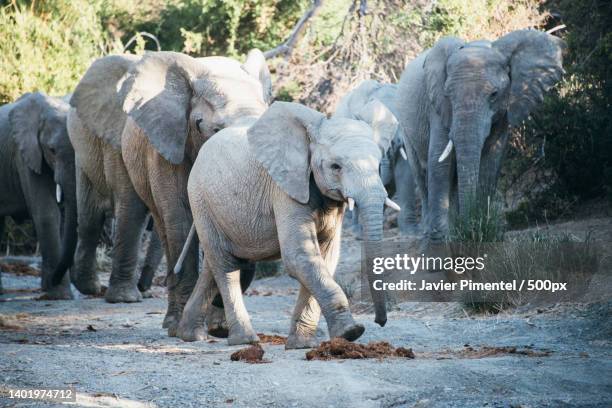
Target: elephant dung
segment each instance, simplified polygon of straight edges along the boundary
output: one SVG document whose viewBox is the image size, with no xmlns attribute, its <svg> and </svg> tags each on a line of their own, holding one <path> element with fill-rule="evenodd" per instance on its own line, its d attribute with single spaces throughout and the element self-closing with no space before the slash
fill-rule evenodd
<svg viewBox="0 0 612 408">
<path fill-rule="evenodd" d="M 356 343 L 352 343 L 342 338 L 334 338 L 329 341 L 322 342 L 320 346 L 307 352 L 306 357 L 307 360 L 322 360 L 345 359 L 361 359 L 376 358 L 381 359 L 389 357 L 400 357 L 414 359 L 415 356 L 412 350 L 401 347 L 395 348 L 387 342 L 371 342 L 366 345 Z"/>
<path fill-rule="evenodd" d="M 245 348 L 241 349 L 233 353 L 230 357 L 231 361 L 242 361 L 253 364 L 256 363 L 261 363 L 265 362 L 262 358 L 264 354 L 264 350 L 262 348 L 259 344 L 255 344 Z"/>
</svg>

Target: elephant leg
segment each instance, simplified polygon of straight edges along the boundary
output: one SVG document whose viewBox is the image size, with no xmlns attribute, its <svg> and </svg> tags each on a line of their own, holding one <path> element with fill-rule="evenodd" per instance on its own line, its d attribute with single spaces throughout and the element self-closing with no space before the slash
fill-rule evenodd
<svg viewBox="0 0 612 408">
<path fill-rule="evenodd" d="M 311 348 L 317 346 L 316 332 L 320 318 L 321 310 L 319 304 L 304 285 L 300 285 L 300 289 L 296 305 L 291 320 L 291 324 L 287 341 L 285 348 L 290 349 Z M 321 249 L 325 264 L 332 277 L 335 273 L 339 258 L 340 250 L 340 230 L 337 231 L 336 237 L 327 243 L 321 245 Z"/>
<path fill-rule="evenodd" d="M 430 128 L 431 134 L 428 155 L 428 170 L 427 174 L 428 196 L 428 237 L 430 242 L 439 242 L 447 238 L 449 230 L 449 222 L 448 218 L 449 210 L 449 201 L 452 158 L 448 158 L 440 163 L 438 160 L 448 143 L 448 134 L 441 124 L 439 120 L 432 120 Z"/>
<path fill-rule="evenodd" d="M 2 240 L 4 232 L 5 224 L 5 218 L 4 216 L 0 216 L 0 242 L 2 242 Z M 3 294 L 2 279 L 2 274 L 0 270 L 0 295 Z"/>
<path fill-rule="evenodd" d="M 147 209 L 128 181 L 122 185 L 122 191 L 117 192 L 118 198 L 115 203 L 115 221 L 116 228 L 113 246 L 113 252 L 112 269 L 108 288 L 105 294 L 106 301 L 110 303 L 124 303 L 138 302 L 142 300 L 142 295 L 138 289 L 136 272 L 141 239 L 145 224 L 147 213 Z"/>
<path fill-rule="evenodd" d="M 138 288 L 141 292 L 145 292 L 151 288 L 152 281 L 161 261 L 163 253 L 161 242 L 157 233 L 154 229 L 150 234 L 147 249 L 138 284 Z"/>
<path fill-rule="evenodd" d="M 204 340 L 207 336 L 204 327 L 205 317 L 211 313 L 207 309 L 214 307 L 211 303 L 217 291 L 217 287 L 212 272 L 211 267 L 205 259 L 202 266 L 202 269 L 195 286 L 186 304 L 177 328 L 177 337 L 187 342 Z M 220 310 L 224 313 L 223 309 L 215 308 Z"/>
<path fill-rule="evenodd" d="M 401 235 L 411 237 L 418 237 L 421 232 L 417 222 L 416 205 L 417 198 L 416 195 L 416 183 L 411 171 L 410 165 L 407 160 L 400 159 L 396 163 L 394 170 L 394 174 L 396 189 L 396 197 L 401 209 L 398 215 L 398 225 Z"/>
<path fill-rule="evenodd" d="M 177 205 L 174 200 L 169 201 L 167 197 L 157 205 L 157 209 L 160 213 L 160 228 L 164 228 L 163 237 L 160 233 L 160 238 L 165 239 L 164 244 L 167 263 L 167 273 L 168 307 L 166 316 L 164 320 L 164 325 L 168 330 L 169 336 L 174 337 L 177 333 L 177 328 L 184 307 L 198 279 L 198 267 L 199 259 L 197 238 L 193 239 L 188 249 L 187 254 L 184 260 L 181 273 L 177 275 L 173 270 L 187 239 L 192 220 L 191 213 L 188 207 Z"/>
<path fill-rule="evenodd" d="M 226 320 L 223 302 L 210 268 L 206 266 L 205 261 L 203 267 L 195 287 L 183 311 L 183 312 L 176 335 L 185 341 L 195 341 L 205 339 L 201 321 L 205 320 L 207 329 L 209 335 L 220 338 L 227 338 L 229 335 L 229 329 Z M 250 262 L 240 268 L 240 281 L 242 293 L 248 288 L 254 277 L 255 273 L 255 264 Z"/>
<path fill-rule="evenodd" d="M 41 286 L 46 299 L 57 300 L 64 300 L 73 298 L 70 288 L 69 276 L 64 276 L 60 285 L 52 285 L 52 277 L 55 267 L 59 261 L 60 249 L 59 245 L 60 241 L 59 231 L 60 227 L 60 218 L 59 211 L 49 211 L 43 215 L 42 211 L 32 214 L 33 223 L 35 228 L 39 243 L 42 259 L 42 264 L 41 277 L 42 281 Z"/>
<path fill-rule="evenodd" d="M 240 283 L 240 262 L 228 254 L 221 254 L 222 256 L 211 262 L 211 268 L 223 301 L 226 319 L 229 333 L 228 340 L 228 345 L 248 344 L 260 341 L 258 337 L 253 329 L 245 306 Z M 218 262 L 219 259 L 223 259 L 223 262 Z"/>
<path fill-rule="evenodd" d="M 69 279 L 66 275 L 58 285 L 53 285 L 53 273 L 60 259 L 61 254 L 60 241 L 61 214 L 55 199 L 55 185 L 51 177 L 43 173 L 39 175 L 28 170 L 19 173 L 22 188 L 28 209 L 35 228 L 42 257 L 41 286 L 46 298 L 52 300 L 72 299 Z"/>
<path fill-rule="evenodd" d="M 81 293 L 88 295 L 102 295 L 105 289 L 100 283 L 97 273 L 96 266 L 96 250 L 103 230 L 105 218 L 105 211 L 101 204 L 105 201 L 94 188 L 87 176 L 77 169 L 77 192 L 78 214 L 78 241 L 75 253 L 73 266 L 70 269 L 70 277 L 72 282 Z"/>
<path fill-rule="evenodd" d="M 206 316 L 206 321 L 208 333 L 214 337 L 227 338 L 229 334 L 222 299 L 215 282 L 213 281 L 215 290 L 213 300 Z M 254 262 L 247 262 L 240 270 L 240 280 L 241 290 L 243 294 L 247 290 L 255 276 L 256 266 Z"/>
</svg>

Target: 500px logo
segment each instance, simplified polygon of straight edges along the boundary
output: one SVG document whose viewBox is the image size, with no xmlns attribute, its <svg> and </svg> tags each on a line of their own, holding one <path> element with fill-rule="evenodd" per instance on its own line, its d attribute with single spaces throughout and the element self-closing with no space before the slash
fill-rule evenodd
<svg viewBox="0 0 612 408">
<path fill-rule="evenodd" d="M 373 274 L 381 274 L 389 270 L 404 271 L 414 274 L 419 270 L 436 270 L 453 271 L 458 274 L 462 274 L 468 271 L 476 270 L 480 271 L 485 268 L 485 263 L 486 253 L 481 257 L 428 257 L 423 254 L 418 257 L 409 256 L 408 254 L 397 254 L 393 257 L 379 257 L 373 258 Z"/>
</svg>

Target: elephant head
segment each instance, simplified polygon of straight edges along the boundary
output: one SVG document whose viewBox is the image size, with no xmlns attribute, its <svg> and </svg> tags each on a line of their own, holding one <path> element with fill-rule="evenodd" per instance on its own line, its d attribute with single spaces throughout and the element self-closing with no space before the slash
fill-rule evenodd
<svg viewBox="0 0 612 408">
<path fill-rule="evenodd" d="M 374 80 L 365 80 L 340 101 L 333 116 L 361 120 L 365 117 L 369 116 L 367 110 L 372 108 L 372 101 L 377 100 L 383 103 L 397 118 L 396 107 L 397 85 L 393 84 L 383 84 Z M 383 154 L 380 164 L 380 173 L 384 184 L 388 186 L 393 176 L 393 163 L 399 155 L 406 160 L 406 155 L 403 135 L 398 125 L 397 131 L 388 148 Z"/>
<path fill-rule="evenodd" d="M 445 160 L 454 147 L 456 159 L 460 213 L 465 213 L 468 200 L 476 196 L 479 183 L 481 156 L 492 141 L 488 140 L 493 127 L 501 126 L 505 128 L 520 124 L 543 98 L 543 94 L 559 80 L 563 72 L 562 63 L 562 52 L 565 47 L 563 41 L 546 33 L 532 30 L 519 30 L 506 35 L 494 42 L 478 41 L 467 43 L 452 37 L 441 39 L 428 53 L 423 64 L 426 77 L 427 92 L 432 107 L 439 117 L 449 136 L 447 147 L 439 158 L 439 162 Z"/>
<path fill-rule="evenodd" d="M 277 185 L 293 199 L 302 204 L 313 204 L 310 188 L 311 175 L 321 194 L 333 200 L 347 202 L 350 209 L 355 203 L 359 208 L 364 221 L 364 239 L 375 244 L 381 242 L 383 233 L 383 204 L 396 205 L 389 200 L 379 175 L 379 164 L 383 152 L 387 150 L 397 128 L 397 121 L 391 112 L 379 101 L 371 101 L 366 118 L 359 120 L 336 117 L 329 119 L 320 113 L 296 103 L 274 102 L 266 112 L 248 131 L 249 147 Z M 384 293 L 372 290 L 377 322 L 383 326 L 386 321 Z"/>
<path fill-rule="evenodd" d="M 69 107 L 67 103 L 62 100 L 37 92 L 26 94 L 16 101 L 14 106 L 9 115 L 12 134 L 18 147 L 23 160 L 31 171 L 39 175 L 47 168 L 51 170 L 56 184 L 56 200 L 64 204 L 64 211 L 61 258 L 57 268 L 70 268 L 77 241 L 76 229 L 77 221 L 75 165 L 75 154 L 69 139 L 66 127 L 66 118 Z"/>
<path fill-rule="evenodd" d="M 193 162 L 202 144 L 219 130 L 251 117 L 258 117 L 267 107 L 271 92 L 270 75 L 262 53 L 258 50 L 251 50 L 244 65 L 232 59 L 220 57 L 194 58 L 176 52 L 155 52 L 147 54 L 139 61 L 132 65 L 118 85 L 120 98 L 123 102 L 123 110 L 144 132 L 150 143 L 165 159 L 174 164 L 182 163 L 186 155 Z"/>
</svg>

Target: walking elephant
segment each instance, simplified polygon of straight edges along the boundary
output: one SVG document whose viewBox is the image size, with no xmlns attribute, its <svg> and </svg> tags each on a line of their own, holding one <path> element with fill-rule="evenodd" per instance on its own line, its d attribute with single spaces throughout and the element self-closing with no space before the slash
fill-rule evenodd
<svg viewBox="0 0 612 408">
<path fill-rule="evenodd" d="M 150 210 L 167 259 L 169 300 L 164 323 L 170 335 L 174 335 L 184 306 L 197 279 L 198 245 L 192 243 L 184 261 L 180 278 L 172 271 L 193 222 L 187 196 L 187 178 L 200 147 L 207 139 L 222 128 L 261 114 L 266 108 L 271 92 L 270 75 L 261 51 L 255 50 L 250 52 L 245 63 L 222 57 L 193 58 L 176 52 L 154 52 L 145 54 L 141 59 L 127 56 L 109 56 L 95 62 L 78 85 L 71 101 L 73 108 L 69 115 L 69 131 L 83 171 L 82 190 L 92 204 L 111 199 L 114 205 L 116 222 L 116 241 L 113 253 L 113 269 L 106 299 L 110 301 L 136 301 L 140 299 L 134 276 L 134 262 L 140 236 L 146 215 Z M 93 211 L 87 218 L 97 220 L 99 204 L 87 206 Z M 211 320 L 217 322 L 222 332 L 223 320 L 211 315 Z M 91 185 L 99 186 L 95 195 Z M 81 160 L 89 155 L 93 160 Z M 224 314 L 220 307 L 216 315 Z"/>
<path fill-rule="evenodd" d="M 75 152 L 76 180 L 77 223 L 71 224 L 70 235 L 79 236 L 76 246 L 54 273 L 53 279 L 55 283 L 62 279 L 69 267 L 71 281 L 81 293 L 95 295 L 104 293 L 108 302 L 130 302 L 142 300 L 142 292 L 149 288 L 154 273 L 161 260 L 162 252 L 158 237 L 152 233 L 138 286 L 132 279 L 138 260 L 138 251 L 144 224 L 131 220 L 122 203 L 135 198 L 121 159 L 120 138 L 125 118 L 116 100 L 114 88 L 131 64 L 141 59 L 135 56 L 123 55 L 105 57 L 93 63 L 77 86 L 70 100 L 71 106 L 67 114 L 67 125 L 68 135 Z M 115 216 L 116 233 L 113 239 L 113 255 L 111 276 L 108 289 L 101 285 L 96 270 L 96 249 L 101 238 L 106 218 Z M 101 126 L 109 117 L 113 117 L 113 126 L 106 128 Z M 104 81 L 105 87 L 95 90 L 92 85 Z M 126 229 L 131 229 L 132 236 L 126 237 L 120 233 Z M 92 105 L 99 108 L 95 116 L 91 116 Z M 81 119 L 81 115 L 87 120 L 86 125 Z"/>
<path fill-rule="evenodd" d="M 74 229 L 76 222 L 76 204 L 74 151 L 69 141 L 66 129 L 66 116 L 69 104 L 60 99 L 37 92 L 24 94 L 16 102 L 0 107 L 0 236 L 2 235 L 5 217 L 10 216 L 17 222 L 30 218 L 33 222 L 42 257 L 42 289 L 47 299 L 72 299 L 68 277 L 53 285 L 51 277 L 54 271 L 62 262 L 70 262 L 76 241 L 76 235 L 69 233 Z M 60 201 L 64 209 L 63 222 L 60 206 Z"/>
<path fill-rule="evenodd" d="M 422 232 L 417 222 L 416 205 L 417 201 L 416 188 L 411 167 L 407 159 L 404 143 L 404 137 L 402 129 L 398 125 L 398 129 L 389 147 L 383 154 L 380 165 L 380 176 L 387 191 L 394 191 L 394 199 L 402 209 L 398 216 L 398 225 L 401 235 L 411 237 L 418 237 Z M 397 85 L 391 84 L 385 84 L 372 80 L 366 80 L 352 91 L 343 97 L 335 111 L 334 117 L 340 117 L 358 119 L 367 116 L 371 117 L 372 101 L 379 100 L 397 117 L 396 99 L 397 95 Z M 352 214 L 353 231 L 356 236 L 361 236 L 362 231 L 359 223 L 358 208 Z"/>
<path fill-rule="evenodd" d="M 436 241 L 444 239 L 448 234 L 449 201 L 457 202 L 459 216 L 466 216 L 471 200 L 492 195 L 495 189 L 511 127 L 519 125 L 543 99 L 543 94 L 559 80 L 563 72 L 562 61 L 563 41 L 549 34 L 533 30 L 520 30 L 508 34 L 493 42 L 483 41 L 466 42 L 454 37 L 444 38 L 409 64 L 402 75 L 398 92 L 398 118 L 404 131 L 408 153 L 417 185 L 422 193 L 423 213 L 429 240 Z"/>
<path fill-rule="evenodd" d="M 382 152 L 387 149 L 397 129 L 397 121 L 388 109 L 378 101 L 373 101 L 374 107 L 363 121 L 340 118 L 327 119 L 323 114 L 295 103 L 276 102 L 257 120 L 220 131 L 202 147 L 188 181 L 189 200 L 205 257 L 205 262 L 196 286 L 185 308 L 179 328 L 180 337 L 187 340 L 197 340 L 204 329 L 193 331 L 196 324 L 207 311 L 217 287 L 223 300 L 229 335 L 228 344 L 240 344 L 258 341 L 243 302 L 240 282 L 241 268 L 253 261 L 282 258 L 286 271 L 300 282 L 301 287 L 292 319 L 287 348 L 312 347 L 315 343 L 315 334 L 321 310 L 326 320 L 330 337 L 340 336 L 352 341 L 363 333 L 364 327 L 353 320 L 346 296 L 333 278 L 339 255 L 342 220 L 346 202 L 351 209 L 355 204 L 361 209 L 366 240 L 376 242 L 382 241 L 383 207 L 385 203 L 397 207 L 388 197 L 378 173 Z M 381 326 L 387 322 L 384 295 L 381 291 L 372 291 L 377 321 Z"/>
</svg>

